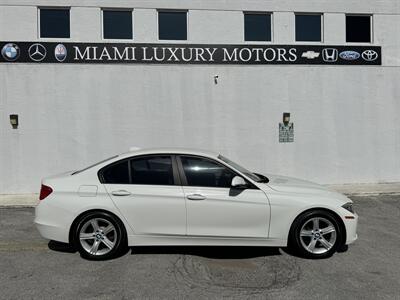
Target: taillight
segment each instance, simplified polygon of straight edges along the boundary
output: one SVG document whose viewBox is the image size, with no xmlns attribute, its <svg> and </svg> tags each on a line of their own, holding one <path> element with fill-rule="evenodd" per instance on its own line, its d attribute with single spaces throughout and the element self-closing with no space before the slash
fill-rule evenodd
<svg viewBox="0 0 400 300">
<path fill-rule="evenodd" d="M 44 199 L 48 196 L 53 192 L 53 189 L 50 187 L 42 184 L 41 187 L 40 193 L 39 200 L 43 200 Z"/>
</svg>

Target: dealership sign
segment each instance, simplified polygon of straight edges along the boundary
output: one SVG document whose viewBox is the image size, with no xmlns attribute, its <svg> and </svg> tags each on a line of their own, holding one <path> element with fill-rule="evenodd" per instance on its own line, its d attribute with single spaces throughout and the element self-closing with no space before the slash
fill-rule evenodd
<svg viewBox="0 0 400 300">
<path fill-rule="evenodd" d="M 0 42 L 1 55 L 0 62 L 13 63 L 118 63 L 181 64 L 242 64 L 246 65 L 281 64 L 324 65 L 381 65 L 381 46 L 333 46 L 311 45 L 207 45 L 181 44 L 147 44 L 105 43 L 64 43 L 42 42 Z"/>
</svg>

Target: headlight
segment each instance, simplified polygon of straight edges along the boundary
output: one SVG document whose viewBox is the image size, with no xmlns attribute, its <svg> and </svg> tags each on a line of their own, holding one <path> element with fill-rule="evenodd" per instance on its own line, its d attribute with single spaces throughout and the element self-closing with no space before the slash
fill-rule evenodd
<svg viewBox="0 0 400 300">
<path fill-rule="evenodd" d="M 350 212 L 354 214 L 353 203 L 349 202 L 347 203 L 342 206 L 342 207 Z"/>
</svg>

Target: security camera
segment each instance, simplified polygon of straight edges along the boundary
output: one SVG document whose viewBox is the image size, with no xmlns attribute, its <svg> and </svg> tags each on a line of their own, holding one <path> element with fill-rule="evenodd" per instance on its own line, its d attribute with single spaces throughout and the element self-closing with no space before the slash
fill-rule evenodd
<svg viewBox="0 0 400 300">
<path fill-rule="evenodd" d="M 214 83 L 217 84 L 218 82 L 219 75 L 214 75 Z"/>
</svg>

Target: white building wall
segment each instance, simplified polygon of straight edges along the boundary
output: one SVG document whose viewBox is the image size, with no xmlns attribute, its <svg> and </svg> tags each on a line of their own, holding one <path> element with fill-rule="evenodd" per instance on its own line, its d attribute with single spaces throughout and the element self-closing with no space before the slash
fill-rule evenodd
<svg viewBox="0 0 400 300">
<path fill-rule="evenodd" d="M 398 119 L 400 108 L 400 7 L 398 1 L 317 1 L 295 0 L 280 1 L 196 0 L 164 1 L 160 0 L 132 1 L 112 1 L 112 7 L 132 8 L 134 17 L 134 42 L 158 42 L 157 8 L 189 9 L 188 43 L 216 43 L 243 44 L 243 11 L 270 11 L 274 13 L 273 44 L 294 44 L 294 12 L 324 12 L 324 44 L 345 44 L 345 13 L 373 13 L 374 33 L 374 45 L 382 46 L 383 66 L 293 66 L 131 65 L 110 65 L 0 64 L 0 194 L 38 192 L 41 177 L 71 169 L 76 169 L 134 146 L 146 147 L 173 146 L 204 148 L 222 152 L 252 169 L 262 172 L 278 173 L 300 177 L 323 183 L 340 183 L 400 181 L 400 126 Z M 101 42 L 101 8 L 105 1 L 66 1 L 0 0 L 0 41 L 37 40 L 37 6 L 71 6 L 71 41 Z M 295 143 L 278 144 L 278 125 L 284 112 L 290 112 L 295 126 Z M 19 113 L 20 125 L 18 129 L 11 129 L 8 115 L 13 113 Z M 214 84 L 214 74 L 220 75 L 218 85 Z M 9 23 L 19 24 L 10 29 Z"/>
</svg>

